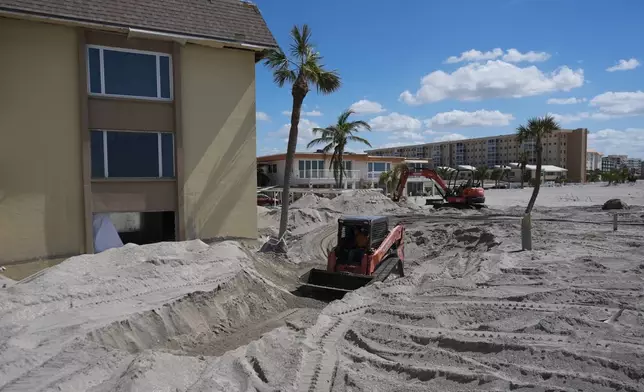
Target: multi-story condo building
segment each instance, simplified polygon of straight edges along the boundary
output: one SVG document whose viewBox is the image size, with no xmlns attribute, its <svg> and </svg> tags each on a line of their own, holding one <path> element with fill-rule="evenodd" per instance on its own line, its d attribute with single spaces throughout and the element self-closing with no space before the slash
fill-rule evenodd
<svg viewBox="0 0 644 392">
<path fill-rule="evenodd" d="M 597 170 L 601 170 L 601 161 L 603 154 L 594 150 L 588 149 L 586 155 L 586 170 L 589 171 Z"/>
<path fill-rule="evenodd" d="M 506 165 L 517 162 L 521 153 L 525 151 L 528 155 L 528 164 L 536 164 L 535 144 L 533 140 L 522 144 L 517 141 L 516 135 L 512 134 L 462 140 L 430 143 L 420 145 L 375 149 L 366 152 L 375 156 L 393 156 L 431 159 L 434 166 L 451 166 L 464 165 L 492 167 L 498 165 Z M 566 168 L 568 180 L 583 182 L 586 176 L 587 158 L 587 129 L 582 128 L 571 130 L 559 130 L 543 140 L 543 164 Z"/>
<path fill-rule="evenodd" d="M 641 171 L 642 160 L 638 158 L 628 158 L 626 161 L 626 166 L 629 170 L 629 172 L 632 172 L 638 175 L 642 172 Z"/>
<path fill-rule="evenodd" d="M 601 170 L 604 172 L 608 172 L 612 170 L 620 169 L 626 167 L 628 157 L 625 155 L 609 155 L 602 158 L 601 163 Z"/>
<path fill-rule="evenodd" d="M 97 223 L 104 224 L 107 216 L 138 216 L 137 233 L 138 243 L 228 237 L 257 238 L 256 201 L 255 65 L 269 48 L 279 47 L 256 6 L 243 1 L 119 0 L 65 1 L 59 0 L 0 1 L 0 158 L 0 264 L 63 258 L 99 250 Z"/>
</svg>

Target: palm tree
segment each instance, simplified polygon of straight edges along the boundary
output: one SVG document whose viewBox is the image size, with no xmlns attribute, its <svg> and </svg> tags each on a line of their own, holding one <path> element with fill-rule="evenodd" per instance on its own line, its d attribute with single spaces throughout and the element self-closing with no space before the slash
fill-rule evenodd
<svg viewBox="0 0 644 392">
<path fill-rule="evenodd" d="M 447 180 L 450 174 L 450 169 L 447 167 L 438 167 L 436 170 L 436 172 L 444 181 Z"/>
<path fill-rule="evenodd" d="M 336 183 L 336 187 L 341 188 L 343 184 L 343 177 L 346 172 L 343 161 L 343 156 L 347 142 L 356 142 L 364 144 L 371 147 L 369 141 L 354 134 L 362 129 L 371 130 L 370 125 L 364 121 L 348 121 L 349 116 L 355 112 L 349 109 L 344 111 L 339 117 L 336 124 L 323 128 L 313 128 L 314 135 L 320 134 L 320 136 L 308 143 L 307 148 L 321 144 L 325 145 L 321 150 L 326 154 L 333 150 L 330 163 L 330 168 L 333 168 L 333 172 Z"/>
<path fill-rule="evenodd" d="M 503 170 L 499 168 L 494 168 L 491 173 L 490 178 L 495 181 L 495 187 L 498 187 L 500 181 L 503 175 Z"/>
<path fill-rule="evenodd" d="M 526 215 L 530 214 L 536 201 L 539 191 L 541 182 L 542 162 L 542 157 L 543 147 L 542 140 L 554 132 L 559 130 L 560 126 L 552 116 L 546 115 L 547 116 L 531 118 L 528 120 L 527 125 L 522 125 L 517 128 L 517 138 L 519 143 L 522 143 L 528 140 L 535 140 L 536 160 L 536 173 L 540 176 L 535 183 L 532 195 L 525 211 Z"/>
<path fill-rule="evenodd" d="M 475 177 L 475 179 L 479 181 L 483 184 L 485 180 L 489 178 L 490 174 L 489 168 L 486 166 L 481 166 L 476 168 L 476 172 L 474 173 Z"/>
<path fill-rule="evenodd" d="M 273 72 L 273 80 L 280 88 L 287 84 L 292 84 L 291 91 L 293 99 L 292 103 L 291 122 L 285 167 L 284 184 L 282 196 L 282 206 L 280 222 L 279 238 L 282 238 L 287 228 L 290 186 L 290 178 L 292 173 L 294 157 L 298 136 L 298 127 L 300 119 L 301 108 L 304 100 L 309 91 L 311 85 L 316 86 L 318 93 L 329 94 L 339 89 L 341 84 L 340 75 L 334 70 L 326 70 L 322 63 L 322 56 L 315 50 L 315 46 L 311 41 L 311 30 L 306 24 L 299 28 L 295 25 L 291 31 L 290 58 L 280 48 L 267 51 L 265 63 Z"/>
<path fill-rule="evenodd" d="M 399 184 L 401 178 L 404 171 L 408 169 L 405 163 L 401 163 L 395 165 L 391 170 L 381 173 L 379 179 L 379 184 L 384 185 L 387 193 L 390 193 L 393 197 L 395 191 Z"/>
<path fill-rule="evenodd" d="M 524 187 L 525 179 L 526 168 L 528 163 L 528 155 L 526 151 L 522 151 L 519 155 L 519 159 L 518 160 L 519 166 L 521 173 L 521 189 L 525 188 Z"/>
</svg>

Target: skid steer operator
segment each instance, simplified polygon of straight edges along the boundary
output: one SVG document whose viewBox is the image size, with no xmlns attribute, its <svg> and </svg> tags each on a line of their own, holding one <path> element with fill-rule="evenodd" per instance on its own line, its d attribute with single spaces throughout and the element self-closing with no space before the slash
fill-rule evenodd
<svg viewBox="0 0 644 392">
<path fill-rule="evenodd" d="M 353 231 L 355 242 L 355 248 L 350 250 L 349 255 L 349 260 L 351 263 L 360 264 L 363 257 L 369 245 L 369 238 L 366 232 L 366 229 L 354 227 Z"/>
</svg>

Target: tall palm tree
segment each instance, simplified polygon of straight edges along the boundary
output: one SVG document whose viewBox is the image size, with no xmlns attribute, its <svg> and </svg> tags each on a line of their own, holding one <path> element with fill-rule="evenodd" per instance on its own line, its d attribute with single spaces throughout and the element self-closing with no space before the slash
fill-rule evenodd
<svg viewBox="0 0 644 392">
<path fill-rule="evenodd" d="M 524 186 L 526 169 L 528 162 L 528 155 L 526 151 L 522 151 L 519 155 L 518 164 L 519 162 L 519 167 L 521 171 L 521 187 L 523 190 Z"/>
<path fill-rule="evenodd" d="M 266 52 L 265 64 L 273 71 L 274 82 L 280 87 L 291 83 L 292 104 L 291 121 L 285 166 L 284 184 L 282 196 L 282 206 L 280 222 L 279 238 L 282 238 L 287 228 L 289 200 L 290 182 L 298 136 L 298 128 L 301 110 L 304 100 L 309 91 L 311 86 L 316 86 L 318 93 L 329 94 L 339 89 L 341 84 L 340 75 L 334 70 L 326 70 L 322 62 L 322 56 L 315 50 L 315 46 L 311 41 L 311 30 L 306 24 L 301 27 L 294 26 L 291 31 L 291 42 L 288 56 L 280 49 L 272 49 Z"/>
<path fill-rule="evenodd" d="M 482 185 L 485 180 L 489 178 L 490 172 L 488 166 L 481 166 L 476 168 L 476 172 L 474 173 L 475 177 L 476 180 L 481 181 Z"/>
<path fill-rule="evenodd" d="M 530 118 L 526 125 L 522 125 L 517 128 L 517 138 L 520 144 L 528 140 L 535 140 L 536 160 L 536 172 L 538 176 L 532 195 L 525 211 L 526 215 L 531 213 L 537 198 L 540 189 L 541 181 L 543 147 L 542 140 L 561 128 L 552 115 L 547 115 L 543 117 Z"/>
<path fill-rule="evenodd" d="M 490 178 L 495 181 L 495 186 L 498 187 L 500 181 L 503 175 L 503 170 L 500 168 L 494 168 L 491 173 L 491 174 Z"/>
<path fill-rule="evenodd" d="M 343 184 L 343 177 L 346 172 L 343 160 L 343 156 L 347 142 L 356 142 L 364 144 L 371 147 L 370 142 L 364 138 L 354 135 L 362 129 L 370 131 L 371 127 L 367 122 L 359 120 L 357 121 L 348 121 L 349 116 L 355 112 L 349 109 L 340 114 L 336 124 L 323 128 L 313 128 L 314 135 L 320 134 L 321 135 L 308 143 L 307 148 L 310 148 L 316 145 L 324 144 L 322 151 L 326 154 L 333 150 L 330 162 L 330 166 L 333 170 L 334 177 L 336 182 L 336 187 L 341 188 Z"/>
</svg>

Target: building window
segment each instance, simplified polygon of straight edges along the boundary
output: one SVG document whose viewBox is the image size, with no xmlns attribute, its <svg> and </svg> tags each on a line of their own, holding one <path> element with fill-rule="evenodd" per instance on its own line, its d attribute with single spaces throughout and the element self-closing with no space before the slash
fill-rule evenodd
<svg viewBox="0 0 644 392">
<path fill-rule="evenodd" d="M 88 76 L 88 89 L 90 94 L 95 95 L 165 100 L 172 100 L 172 85 L 171 56 L 167 54 L 135 50 L 88 45 L 87 50 Z"/>
<path fill-rule="evenodd" d="M 369 162 L 368 165 L 368 172 L 382 172 L 389 171 L 391 168 L 391 163 L 379 162 Z"/>
<path fill-rule="evenodd" d="M 175 177 L 174 168 L 174 139 L 172 133 L 147 132 L 97 131 L 91 130 L 91 168 L 92 178 L 171 178 Z"/>
<path fill-rule="evenodd" d="M 317 161 L 319 160 L 299 160 L 298 164 L 299 174 L 299 178 L 325 178 L 324 165 L 324 160 Z"/>
</svg>

